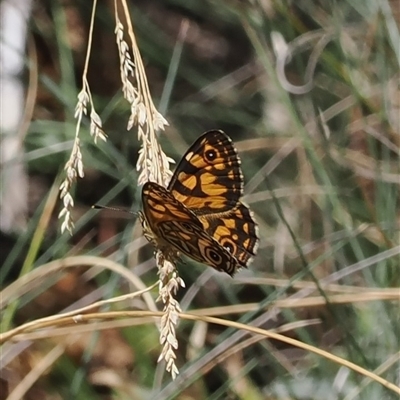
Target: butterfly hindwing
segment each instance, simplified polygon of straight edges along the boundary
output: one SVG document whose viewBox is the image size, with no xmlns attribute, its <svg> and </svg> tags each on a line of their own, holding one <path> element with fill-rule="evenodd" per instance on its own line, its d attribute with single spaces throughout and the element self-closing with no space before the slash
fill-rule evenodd
<svg viewBox="0 0 400 400">
<path fill-rule="evenodd" d="M 199 217 L 205 230 L 209 234 L 220 243 L 223 247 L 227 248 L 243 267 L 247 266 L 256 253 L 258 245 L 258 228 L 248 207 L 240 203 L 233 211 L 222 216 L 215 216 Z"/>
<path fill-rule="evenodd" d="M 232 254 L 227 249 L 222 246 L 212 237 L 195 223 L 178 221 L 166 221 L 160 223 L 159 227 L 160 233 L 164 240 L 171 244 L 182 253 L 191 258 L 201 263 L 206 264 L 218 270 L 232 275 L 242 266 Z"/>
</svg>

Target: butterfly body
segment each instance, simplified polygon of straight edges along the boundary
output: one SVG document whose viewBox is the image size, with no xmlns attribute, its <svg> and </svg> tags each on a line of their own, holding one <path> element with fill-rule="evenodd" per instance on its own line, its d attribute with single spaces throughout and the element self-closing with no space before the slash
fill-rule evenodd
<svg viewBox="0 0 400 400">
<path fill-rule="evenodd" d="M 145 237 L 162 251 L 174 251 L 182 253 L 199 262 L 203 263 L 232 275 L 240 268 L 247 267 L 258 246 L 257 227 L 250 210 L 239 201 L 243 191 L 243 178 L 240 166 L 240 160 L 230 138 L 221 131 L 214 130 L 205 133 L 191 146 L 178 165 L 167 189 L 153 182 L 146 182 L 142 190 L 143 212 L 141 218 Z"/>
</svg>

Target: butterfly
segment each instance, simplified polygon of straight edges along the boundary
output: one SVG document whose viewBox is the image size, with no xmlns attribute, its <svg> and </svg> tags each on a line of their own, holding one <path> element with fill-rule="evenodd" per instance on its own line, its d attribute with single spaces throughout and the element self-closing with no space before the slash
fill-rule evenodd
<svg viewBox="0 0 400 400">
<path fill-rule="evenodd" d="M 243 178 L 238 154 L 229 136 L 219 130 L 212 130 L 201 135 L 187 151 L 177 166 L 167 188 L 150 181 L 144 184 L 142 190 L 143 211 L 140 216 L 145 237 L 163 252 L 181 253 L 197 261 L 233 276 L 238 269 L 247 267 L 257 250 L 258 242 L 257 225 L 249 208 L 240 201 L 243 191 Z"/>
</svg>

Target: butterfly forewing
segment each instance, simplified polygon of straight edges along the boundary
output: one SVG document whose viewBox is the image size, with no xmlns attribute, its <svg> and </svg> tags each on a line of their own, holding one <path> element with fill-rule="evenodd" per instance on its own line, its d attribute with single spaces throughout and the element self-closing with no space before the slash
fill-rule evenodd
<svg viewBox="0 0 400 400">
<path fill-rule="evenodd" d="M 142 193 L 143 209 L 145 219 L 142 223 L 148 229 L 149 227 L 153 234 L 145 237 L 151 237 L 150 241 L 155 242 L 156 246 L 162 249 L 168 244 L 180 252 L 199 262 L 208 264 L 216 269 L 227 273 L 233 275 L 240 266 L 234 256 L 223 247 L 219 245 L 217 241 L 205 231 L 202 224 L 195 214 L 174 198 L 168 190 L 157 184 L 152 182 L 146 182 L 143 187 Z"/>
<path fill-rule="evenodd" d="M 143 187 L 142 192 L 143 211 L 150 229 L 156 234 L 158 229 L 158 222 L 163 221 L 174 221 L 178 220 L 183 222 L 188 221 L 199 226 L 201 229 L 202 225 L 201 223 L 194 213 L 189 210 L 171 194 L 168 190 L 154 182 L 146 182 Z"/>
<path fill-rule="evenodd" d="M 168 187 L 173 196 L 198 215 L 211 214 L 218 212 L 222 213 L 234 208 L 242 195 L 243 187 L 243 179 L 240 167 L 240 160 L 231 139 L 222 131 L 214 130 L 205 133 L 191 146 L 178 165 Z"/>
</svg>

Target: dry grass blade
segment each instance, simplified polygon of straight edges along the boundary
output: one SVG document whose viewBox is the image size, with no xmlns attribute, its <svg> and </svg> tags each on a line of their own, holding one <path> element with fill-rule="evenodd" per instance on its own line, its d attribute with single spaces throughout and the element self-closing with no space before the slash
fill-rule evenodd
<svg viewBox="0 0 400 400">
<path fill-rule="evenodd" d="M 121 4 L 124 11 L 124 15 L 128 28 L 128 34 L 131 44 L 133 57 L 130 56 L 130 47 L 124 39 L 124 27 L 119 17 L 117 0 L 115 0 L 116 39 L 120 58 L 120 70 L 124 96 L 130 104 L 131 113 L 127 127 L 128 131 L 135 124 L 138 130 L 138 138 L 142 143 L 136 167 L 139 172 L 138 183 L 140 185 L 148 181 L 156 182 L 163 186 L 167 185 L 172 174 L 169 165 L 172 160 L 168 158 L 162 150 L 157 140 L 156 132 L 164 129 L 168 123 L 162 115 L 156 109 L 152 100 L 140 52 L 135 36 L 128 6 L 126 0 L 121 0 Z M 184 285 L 183 280 L 179 277 L 175 266 L 176 258 L 172 253 L 164 254 L 158 249 L 156 256 L 156 260 L 159 271 L 159 298 L 164 302 L 164 314 L 161 320 L 160 335 L 160 342 L 163 348 L 158 361 L 165 360 L 166 364 L 166 370 L 171 373 L 172 378 L 175 379 L 179 372 L 175 362 L 176 357 L 175 351 L 178 347 L 175 328 L 178 321 L 178 316 L 181 311 L 179 304 L 175 299 L 175 295 L 179 287 Z M 150 237 L 152 233 L 145 222 L 145 218 L 141 217 L 144 232 L 146 237 Z M 131 78 L 135 78 L 135 85 L 131 82 Z"/>
<path fill-rule="evenodd" d="M 377 382 L 395 393 L 400 395 L 400 388 L 394 384 L 371 372 L 355 364 L 333 354 L 295 339 L 287 337 L 275 332 L 236 322 L 213 317 L 203 316 L 199 316 L 187 313 L 181 313 L 180 317 L 188 320 L 203 321 L 212 324 L 220 325 L 260 335 L 268 339 L 274 339 L 287 344 L 308 351 L 340 365 L 348 368 L 359 374 Z M 142 311 L 125 311 L 123 312 L 111 312 L 88 314 L 70 317 L 61 317 L 56 320 L 48 321 L 45 319 L 35 321 L 33 326 L 28 324 L 21 326 L 17 333 L 15 330 L 11 335 L 7 335 L 8 340 L 18 333 L 25 332 L 29 332 L 36 329 L 41 329 L 55 325 L 60 326 L 87 322 L 93 320 L 104 319 L 102 320 L 126 317 L 150 317 L 150 316 L 163 318 L 165 314 L 160 312 Z"/>
<path fill-rule="evenodd" d="M 59 213 L 58 218 L 63 220 L 61 227 L 61 234 L 66 230 L 72 235 L 74 224 L 72 216 L 72 210 L 74 206 L 74 202 L 71 191 L 78 177 L 83 179 L 84 175 L 84 166 L 79 135 L 83 118 L 87 113 L 87 109 L 90 104 L 90 133 L 96 143 L 98 138 L 106 142 L 106 136 L 102 129 L 102 122 L 99 116 L 95 110 L 89 84 L 87 78 L 93 33 L 94 22 L 96 12 L 97 0 L 93 1 L 92 12 L 85 64 L 82 79 L 82 88 L 77 97 L 78 101 L 75 108 L 75 119 L 77 120 L 75 130 L 75 136 L 71 153 L 69 159 L 65 165 L 65 177 L 60 186 L 60 197 L 63 202 L 63 207 Z"/>
</svg>

